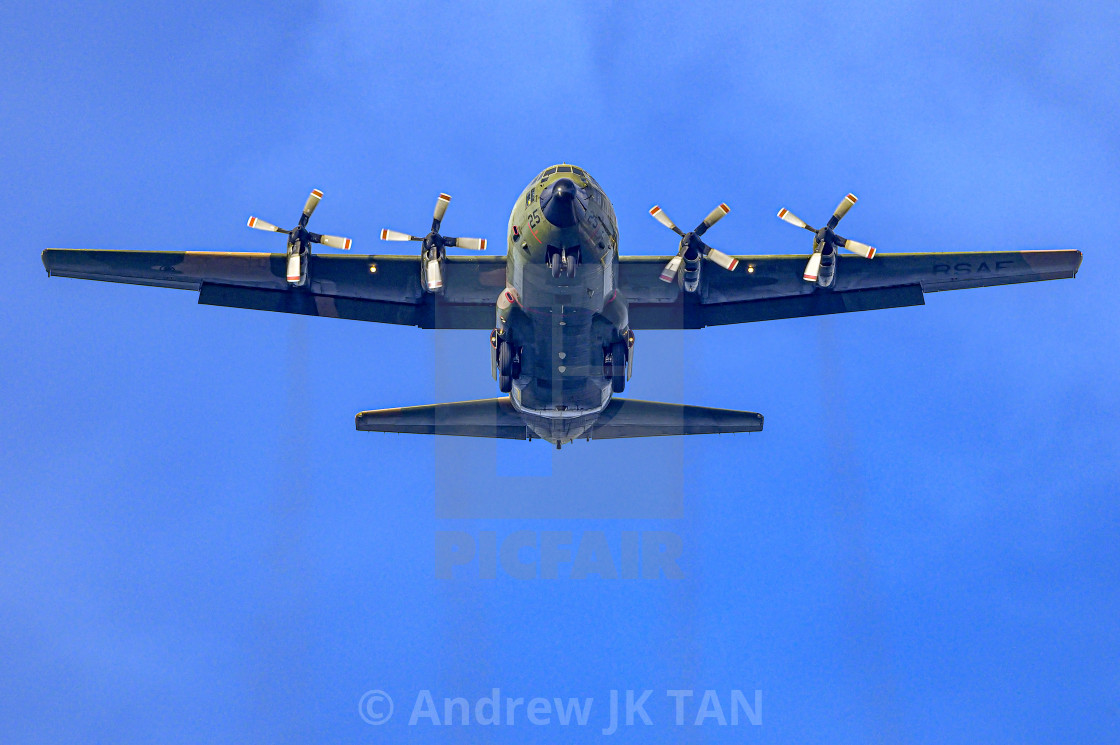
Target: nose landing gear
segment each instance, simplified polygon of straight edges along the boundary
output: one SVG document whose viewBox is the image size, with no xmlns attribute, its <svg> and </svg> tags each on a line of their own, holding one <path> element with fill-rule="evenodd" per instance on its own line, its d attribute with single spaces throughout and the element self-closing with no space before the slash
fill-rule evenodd
<svg viewBox="0 0 1120 745">
<path fill-rule="evenodd" d="M 558 278 L 562 275 L 570 279 L 575 277 L 576 269 L 580 259 L 578 246 L 573 248 L 551 249 L 548 259 L 549 266 L 553 277 Z"/>
</svg>

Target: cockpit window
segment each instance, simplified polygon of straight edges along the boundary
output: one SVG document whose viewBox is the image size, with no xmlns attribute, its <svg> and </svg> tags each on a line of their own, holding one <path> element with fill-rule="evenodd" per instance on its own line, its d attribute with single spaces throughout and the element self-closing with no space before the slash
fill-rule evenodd
<svg viewBox="0 0 1120 745">
<path fill-rule="evenodd" d="M 572 166 L 572 171 L 576 174 L 586 177 L 587 175 L 581 168 Z"/>
<path fill-rule="evenodd" d="M 570 173 L 573 171 L 573 167 L 564 165 L 562 166 L 558 166 L 556 170 L 559 173 Z"/>
</svg>

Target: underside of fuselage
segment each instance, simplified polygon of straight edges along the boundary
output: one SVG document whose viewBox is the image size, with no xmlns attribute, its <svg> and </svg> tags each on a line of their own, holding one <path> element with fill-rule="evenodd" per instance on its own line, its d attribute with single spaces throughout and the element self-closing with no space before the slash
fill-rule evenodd
<svg viewBox="0 0 1120 745">
<path fill-rule="evenodd" d="M 615 367 L 626 369 L 626 359 L 616 360 L 614 356 L 628 357 L 630 336 L 627 324 L 626 299 L 617 293 L 618 237 L 613 207 L 597 183 L 580 168 L 561 164 L 544 170 L 522 191 L 509 220 L 507 264 L 507 303 L 499 303 L 494 352 L 500 356 L 500 344 L 509 345 L 510 375 L 504 376 L 499 359 L 496 368 L 503 393 L 508 384 L 512 404 L 537 436 L 559 444 L 583 436 L 610 401 L 612 391 L 624 386 L 625 378 L 616 381 Z"/>
</svg>

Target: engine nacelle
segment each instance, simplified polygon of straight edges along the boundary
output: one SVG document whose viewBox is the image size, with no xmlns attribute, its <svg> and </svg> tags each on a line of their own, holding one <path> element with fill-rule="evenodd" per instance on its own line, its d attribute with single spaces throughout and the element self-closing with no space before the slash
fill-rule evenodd
<svg viewBox="0 0 1120 745">
<path fill-rule="evenodd" d="M 836 268 L 838 261 L 838 252 L 834 244 L 830 242 L 825 242 L 822 248 L 820 266 L 817 281 L 818 286 L 824 288 L 831 287 L 835 280 Z"/>
<path fill-rule="evenodd" d="M 691 293 L 695 293 L 699 290 L 702 265 L 702 257 L 698 255 L 693 259 L 686 255 L 684 259 L 682 267 L 679 274 L 680 280 L 680 285 L 683 291 Z"/>
</svg>

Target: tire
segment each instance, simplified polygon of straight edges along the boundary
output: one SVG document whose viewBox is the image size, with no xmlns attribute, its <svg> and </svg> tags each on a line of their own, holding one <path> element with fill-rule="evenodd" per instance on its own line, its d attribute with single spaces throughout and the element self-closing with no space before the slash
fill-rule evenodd
<svg viewBox="0 0 1120 745">
<path fill-rule="evenodd" d="M 611 379 L 612 389 L 614 393 L 620 393 L 624 392 L 626 381 L 626 344 L 623 342 L 614 342 L 611 347 Z"/>
<path fill-rule="evenodd" d="M 574 252 L 567 255 L 567 259 L 565 267 L 565 276 L 570 279 L 575 277 L 578 263 L 578 254 Z"/>
<path fill-rule="evenodd" d="M 509 393 L 512 388 L 512 356 L 509 344 L 500 340 L 498 352 L 498 379 L 500 392 Z"/>
<path fill-rule="evenodd" d="M 559 278 L 563 270 L 563 265 L 561 253 L 557 252 L 550 257 L 550 267 L 553 278 Z"/>
</svg>

